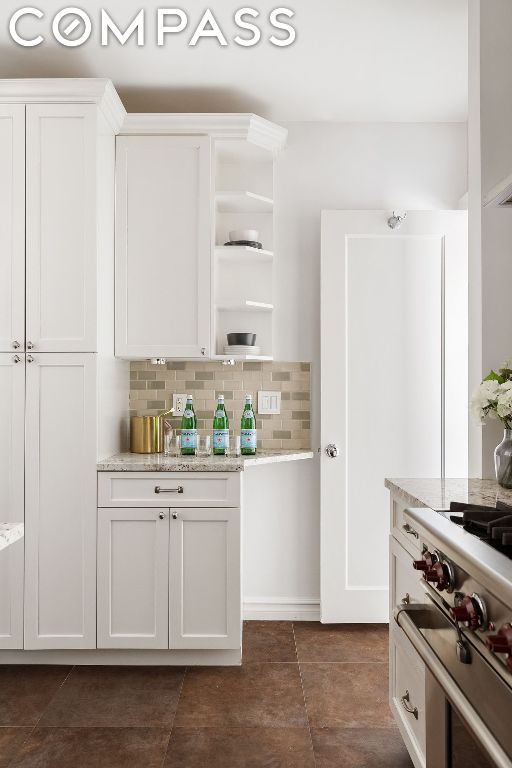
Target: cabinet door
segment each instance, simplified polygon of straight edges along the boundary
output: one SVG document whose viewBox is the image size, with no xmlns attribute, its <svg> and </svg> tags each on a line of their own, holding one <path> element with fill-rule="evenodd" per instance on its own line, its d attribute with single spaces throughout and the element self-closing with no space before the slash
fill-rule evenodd
<svg viewBox="0 0 512 768">
<path fill-rule="evenodd" d="M 25 648 L 95 648 L 96 642 L 96 355 L 56 354 L 36 354 L 32 357 L 27 354 L 26 377 L 26 463 L 25 550 L 26 554 L 25 581 Z"/>
<path fill-rule="evenodd" d="M 171 509 L 170 532 L 169 646 L 173 648 L 234 649 L 241 645 L 240 509 Z"/>
<path fill-rule="evenodd" d="M 0 352 L 12 350 L 16 348 L 23 350 L 25 313 L 25 105 L 0 105 Z"/>
<path fill-rule="evenodd" d="M 26 339 L 37 352 L 96 352 L 96 109 L 94 105 L 74 104 L 27 104 L 26 175 L 26 301 Z"/>
<path fill-rule="evenodd" d="M 169 557 L 168 541 L 169 509 L 118 509 L 100 508 L 98 515 L 98 648 L 168 648 L 168 579 Z"/>
<path fill-rule="evenodd" d="M 25 370 L 24 355 L 17 356 L 11 354 L 1 353 L 0 359 L 0 522 L 22 523 L 24 519 L 24 422 Z M 24 549 L 22 540 L 0 552 L 0 648 L 23 649 L 23 559 Z"/>
<path fill-rule="evenodd" d="M 211 301 L 211 244 L 210 139 L 205 137 L 145 136 L 127 136 L 117 138 L 116 148 L 116 355 L 122 357 L 170 357 L 199 358 L 209 353 Z"/>
</svg>

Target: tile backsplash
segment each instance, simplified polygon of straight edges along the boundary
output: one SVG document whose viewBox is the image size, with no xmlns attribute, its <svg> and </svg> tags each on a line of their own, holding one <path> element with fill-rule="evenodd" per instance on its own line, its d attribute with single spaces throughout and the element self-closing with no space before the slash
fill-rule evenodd
<svg viewBox="0 0 512 768">
<path fill-rule="evenodd" d="M 226 408 L 230 422 L 230 432 L 238 433 L 246 393 L 252 394 L 257 421 L 258 435 L 258 447 L 265 449 L 309 449 L 311 444 L 310 435 L 310 363 L 239 362 L 232 366 L 226 366 L 218 362 L 205 362 L 173 361 L 163 366 L 153 365 L 149 362 L 132 362 L 130 366 L 130 414 L 156 414 L 171 407 L 173 393 L 192 394 L 200 432 L 205 435 L 211 433 L 213 416 L 217 394 L 224 394 Z M 281 391 L 281 415 L 258 415 L 257 410 L 257 394 L 259 390 Z M 180 419 L 175 417 L 172 421 L 174 427 L 179 428 Z"/>
</svg>

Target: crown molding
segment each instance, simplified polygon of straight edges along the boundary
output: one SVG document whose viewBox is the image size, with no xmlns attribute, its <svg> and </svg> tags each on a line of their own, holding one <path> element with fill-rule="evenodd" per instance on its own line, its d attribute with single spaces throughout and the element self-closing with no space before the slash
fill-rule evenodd
<svg viewBox="0 0 512 768">
<path fill-rule="evenodd" d="M 225 139 L 236 139 L 245 140 L 270 152 L 277 153 L 285 146 L 288 132 L 285 128 L 251 113 L 134 113 L 128 114 L 120 131 L 120 135 L 208 135 L 214 138 Z"/>
<path fill-rule="evenodd" d="M 115 133 L 119 132 L 126 116 L 126 110 L 110 79 L 96 78 L 43 78 L 21 79 L 0 79 L 0 103 L 89 103 L 96 104 Z"/>
</svg>

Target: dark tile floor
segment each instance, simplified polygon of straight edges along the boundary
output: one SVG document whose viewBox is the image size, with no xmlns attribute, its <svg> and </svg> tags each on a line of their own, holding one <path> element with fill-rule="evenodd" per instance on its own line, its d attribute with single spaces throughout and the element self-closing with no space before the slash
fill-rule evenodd
<svg viewBox="0 0 512 768">
<path fill-rule="evenodd" d="M 244 661 L 242 667 L 177 668 L 161 667 L 0 667 L 0 768 L 256 768 L 408 768 L 412 766 L 387 707 L 387 628 L 379 626 L 321 625 L 317 623 L 246 622 L 244 629 Z"/>
</svg>

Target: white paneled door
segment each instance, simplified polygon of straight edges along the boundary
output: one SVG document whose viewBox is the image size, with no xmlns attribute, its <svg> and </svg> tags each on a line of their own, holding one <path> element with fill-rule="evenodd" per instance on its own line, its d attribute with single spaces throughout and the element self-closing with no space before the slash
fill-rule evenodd
<svg viewBox="0 0 512 768">
<path fill-rule="evenodd" d="M 327 211 L 322 214 L 321 342 L 322 381 L 321 386 L 321 617 L 324 622 L 382 622 L 388 619 L 388 561 L 389 503 L 384 477 L 462 477 L 467 475 L 467 218 L 465 211 L 410 212 L 399 229 L 390 229 L 387 220 L 390 214 L 382 211 Z M 331 458 L 326 450 L 332 444 L 339 454 Z"/>
<path fill-rule="evenodd" d="M 169 644 L 172 649 L 186 648 L 225 649 L 239 648 L 241 643 L 240 510 L 236 508 L 226 509 L 201 508 L 193 509 L 171 509 L 170 530 L 169 636 Z"/>
<path fill-rule="evenodd" d="M 14 350 L 24 351 L 25 324 L 25 105 L 5 105 L 1 104 L 0 109 L 0 352 Z"/>
<path fill-rule="evenodd" d="M 211 236 L 210 141 L 209 137 L 161 136 L 124 136 L 117 139 L 116 148 L 116 355 L 122 357 L 158 357 L 199 358 L 209 355 L 210 342 L 211 288 Z"/>
<path fill-rule="evenodd" d="M 95 105 L 79 104 L 29 104 L 26 108 L 26 321 L 27 348 L 40 352 L 97 352 L 96 313 L 96 276 L 97 272 L 96 231 L 96 127 L 97 111 Z"/>
<path fill-rule="evenodd" d="M 96 648 L 96 387 L 96 362 L 94 354 L 50 353 L 27 355 L 26 374 L 25 552 L 26 556 L 25 585 L 25 649 L 72 648 Z"/>
<path fill-rule="evenodd" d="M 0 522 L 24 523 L 24 419 L 25 397 L 25 369 L 24 356 L 13 353 L 0 353 Z M 23 648 L 23 583 L 24 553 L 23 540 L 0 552 L 0 648 L 19 649 Z"/>
<path fill-rule="evenodd" d="M 99 508 L 98 516 L 98 648 L 143 648 L 164 649 L 169 647 L 168 632 L 169 519 L 169 509 L 139 508 L 133 509 Z"/>
</svg>

